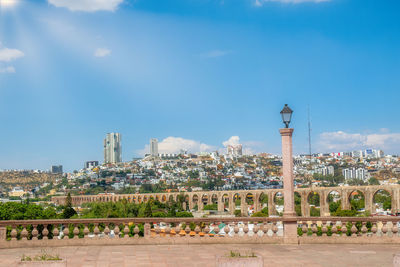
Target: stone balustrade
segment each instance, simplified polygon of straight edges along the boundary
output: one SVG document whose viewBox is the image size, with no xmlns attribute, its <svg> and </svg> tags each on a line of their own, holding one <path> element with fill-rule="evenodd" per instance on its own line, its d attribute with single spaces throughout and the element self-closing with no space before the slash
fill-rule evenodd
<svg viewBox="0 0 400 267">
<path fill-rule="evenodd" d="M 400 243 L 399 227 L 400 217 L 385 217 L 267 217 L 203 218 L 124 218 L 92 219 L 44 220 L 0 221 L 0 248 L 49 246 L 131 244 L 186 244 L 225 243 L 229 244 L 242 243 Z M 291 225 L 295 227 L 287 227 Z"/>
</svg>

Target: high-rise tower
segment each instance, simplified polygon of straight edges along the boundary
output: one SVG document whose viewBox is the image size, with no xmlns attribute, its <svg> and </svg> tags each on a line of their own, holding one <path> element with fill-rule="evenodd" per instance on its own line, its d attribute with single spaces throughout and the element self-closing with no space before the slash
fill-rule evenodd
<svg viewBox="0 0 400 267">
<path fill-rule="evenodd" d="M 151 156 L 156 157 L 158 156 L 158 139 L 154 138 L 150 139 L 150 152 Z"/>
<path fill-rule="evenodd" d="M 104 163 L 109 164 L 107 163 L 112 163 L 112 164 L 121 162 L 122 160 L 122 155 L 121 138 L 121 134 L 119 133 L 108 133 L 105 138 L 104 141 Z"/>
</svg>

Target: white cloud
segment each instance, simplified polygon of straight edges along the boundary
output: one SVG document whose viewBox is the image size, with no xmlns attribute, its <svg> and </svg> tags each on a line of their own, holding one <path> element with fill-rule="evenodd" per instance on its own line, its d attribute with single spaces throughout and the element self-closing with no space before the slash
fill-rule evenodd
<svg viewBox="0 0 400 267">
<path fill-rule="evenodd" d="M 2 48 L 0 44 L 0 61 L 7 62 L 9 62 L 24 56 L 24 53 L 21 51 L 17 49 Z"/>
<path fill-rule="evenodd" d="M 268 2 L 278 2 L 286 4 L 293 4 L 310 3 L 317 3 L 328 2 L 332 0 L 255 0 L 254 2 L 254 6 L 259 7 L 264 6 L 262 5 Z"/>
<path fill-rule="evenodd" d="M 0 73 L 15 73 L 15 68 L 13 66 L 10 66 L 2 68 L 0 66 Z"/>
<path fill-rule="evenodd" d="M 238 136 L 231 136 L 230 138 L 222 143 L 224 147 L 227 147 L 229 145 L 236 145 L 240 144 L 240 137 Z"/>
<path fill-rule="evenodd" d="M 111 50 L 110 50 L 106 48 L 97 48 L 94 53 L 94 56 L 97 57 L 105 57 L 111 54 Z"/>
<path fill-rule="evenodd" d="M 125 0 L 48 0 L 48 3 L 53 5 L 57 7 L 63 7 L 68 9 L 71 11 L 82 11 L 86 12 L 107 11 L 115 11 L 118 7 Z"/>
<path fill-rule="evenodd" d="M 332 132 L 325 132 L 319 135 L 318 148 L 322 151 L 328 152 L 341 151 L 349 151 L 357 149 L 373 148 L 378 149 L 388 149 L 393 151 L 400 148 L 400 133 L 390 133 L 385 128 L 383 132 L 381 129 L 380 133 L 369 134 L 353 133 L 347 133 L 342 131 Z"/>
<path fill-rule="evenodd" d="M 230 50 L 213 50 L 211 51 L 210 51 L 200 54 L 200 56 L 208 58 L 215 58 L 224 56 L 229 54 L 233 52 Z"/>
<path fill-rule="evenodd" d="M 158 143 L 158 149 L 160 154 L 167 153 L 179 153 L 183 150 L 190 153 L 205 152 L 215 151 L 216 149 L 215 147 L 195 140 L 187 139 L 180 137 L 173 137 L 171 136 L 164 139 Z M 136 152 L 141 155 L 148 154 L 150 150 L 149 145 L 147 145 L 141 150 Z"/>
<path fill-rule="evenodd" d="M 242 144 L 242 150 L 243 154 L 248 155 L 253 155 L 258 153 L 265 152 L 265 145 L 263 142 L 255 141 L 245 141 L 241 143 L 240 141 L 240 137 L 238 136 L 231 136 L 230 138 L 222 143 L 225 148 L 229 145 L 235 145 Z M 220 150 L 221 153 L 226 153 L 226 150 Z"/>
</svg>

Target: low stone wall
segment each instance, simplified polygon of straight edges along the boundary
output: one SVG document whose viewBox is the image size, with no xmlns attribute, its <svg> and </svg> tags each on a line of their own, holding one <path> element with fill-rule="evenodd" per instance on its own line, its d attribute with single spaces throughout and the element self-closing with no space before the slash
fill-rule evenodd
<svg viewBox="0 0 400 267">
<path fill-rule="evenodd" d="M 398 226 L 400 218 L 396 217 L 350 217 L 346 218 L 330 217 L 311 217 L 307 218 L 291 217 L 284 217 L 240 218 L 125 218 L 107 219 L 40 220 L 16 221 L 0 221 L 0 248 L 73 246 L 86 245 L 111 245 L 190 244 L 281 244 L 285 243 L 300 244 L 328 244 L 333 243 L 372 244 L 400 244 L 400 238 Z"/>
</svg>

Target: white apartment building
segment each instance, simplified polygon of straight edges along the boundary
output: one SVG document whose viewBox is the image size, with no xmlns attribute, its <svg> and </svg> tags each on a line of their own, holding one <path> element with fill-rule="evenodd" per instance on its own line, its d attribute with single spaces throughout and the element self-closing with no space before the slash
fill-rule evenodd
<svg viewBox="0 0 400 267">
<path fill-rule="evenodd" d="M 158 157 L 158 139 L 154 138 L 153 138 L 151 139 L 150 140 L 150 155 L 154 157 Z"/>
<path fill-rule="evenodd" d="M 364 169 L 362 168 L 355 169 L 357 168 L 348 168 L 342 170 L 342 173 L 346 180 L 353 179 L 357 179 L 365 181 L 367 181 L 370 177 L 369 173 Z"/>
<path fill-rule="evenodd" d="M 121 134 L 119 133 L 108 133 L 105 138 L 104 141 L 104 163 L 109 164 L 109 163 L 113 164 L 117 163 L 122 162 L 122 155 L 121 138 Z"/>
</svg>

